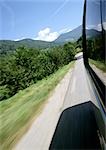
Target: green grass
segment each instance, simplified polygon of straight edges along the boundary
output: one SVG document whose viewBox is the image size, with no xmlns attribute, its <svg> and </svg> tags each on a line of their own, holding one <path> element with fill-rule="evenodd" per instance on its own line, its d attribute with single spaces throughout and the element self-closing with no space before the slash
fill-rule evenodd
<svg viewBox="0 0 106 150">
<path fill-rule="evenodd" d="M 82 52 L 82 48 L 77 47 L 79 48 L 76 49 L 77 53 Z"/>
<path fill-rule="evenodd" d="M 23 134 L 27 131 L 31 124 L 34 119 L 40 114 L 43 109 L 45 104 L 46 104 L 48 98 L 55 87 L 68 71 L 70 67 L 73 67 L 74 63 L 74 61 L 69 64 L 59 69 L 58 71 L 44 79 L 29 87 L 22 91 L 21 91 L 14 96 L 6 100 L 0 102 L 0 141 L 1 147 L 0 149 L 4 150 L 8 150 L 12 149 L 12 148 Z"/>
<path fill-rule="evenodd" d="M 98 68 L 104 72 L 106 72 L 106 64 L 100 61 L 96 61 L 91 59 L 89 59 L 90 63 L 94 65 Z"/>
</svg>

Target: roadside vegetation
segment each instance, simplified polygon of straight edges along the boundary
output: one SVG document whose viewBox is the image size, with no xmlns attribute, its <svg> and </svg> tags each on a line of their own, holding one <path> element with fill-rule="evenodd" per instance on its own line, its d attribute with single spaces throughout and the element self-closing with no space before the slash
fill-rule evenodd
<svg viewBox="0 0 106 150">
<path fill-rule="evenodd" d="M 74 57 L 77 52 L 76 47 L 76 43 L 72 43 L 71 42 L 67 43 L 62 46 L 58 46 L 46 49 L 28 48 L 24 47 L 20 47 L 10 53 L 10 52 L 0 56 L 0 112 L 0 149 L 5 150 L 11 150 L 12 148 L 16 143 L 19 139 L 26 131 L 30 126 L 31 122 L 37 117 L 42 110 L 48 98 L 55 87 L 68 71 L 74 64 Z"/>
<path fill-rule="evenodd" d="M 89 39 L 87 39 L 87 51 L 89 59 L 89 63 L 94 65 L 98 68 L 104 72 L 106 72 L 106 68 L 105 57 L 105 46 L 104 48 L 105 44 L 105 40 L 104 42 L 105 37 L 105 33 L 103 32 L 104 33 L 103 36 L 101 32 L 98 36 L 93 37 Z"/>
<path fill-rule="evenodd" d="M 0 75 L 1 73 L 0 80 L 0 124 L 0 141 L 1 149 L 6 150 L 12 149 L 12 148 L 20 137 L 24 134 L 30 125 L 33 119 L 34 118 L 40 113 L 46 101 L 50 95 L 51 92 L 59 82 L 64 76 L 69 69 L 69 68 L 73 66 L 74 62 L 73 62 L 76 52 L 75 43 L 69 43 L 71 42 L 64 44 L 63 46 L 59 46 L 46 49 L 43 49 L 20 47 L 11 53 L 6 53 L 5 55 L 1 55 L 0 58 Z"/>
<path fill-rule="evenodd" d="M 47 101 L 47 98 L 52 94 L 51 92 L 64 76 L 68 71 L 74 65 L 74 61 L 73 61 L 67 65 L 65 65 L 62 67 L 61 67 L 54 73 L 37 82 L 37 83 L 32 85 L 24 90 L 18 92 L 17 94 L 10 98 L 6 100 L 0 102 L 0 122 L 1 120 L 0 127 L 0 141 L 1 149 L 4 150 L 11 150 L 12 148 L 23 134 L 24 134 L 29 127 L 31 123 L 37 116 L 42 110 L 44 106 Z"/>
<path fill-rule="evenodd" d="M 91 60 L 92 59 L 96 61 L 99 61 L 103 63 L 105 63 L 105 46 L 104 48 L 105 44 L 102 42 L 104 42 L 102 36 L 102 32 L 99 36 L 93 37 L 89 39 L 87 39 L 87 50 L 88 56 Z M 104 34 L 104 38 L 105 40 L 105 36 Z"/>
<path fill-rule="evenodd" d="M 100 62 L 105 63 L 105 50 L 103 46 L 102 39 L 99 37 L 97 37 L 93 39 L 89 39 L 87 42 L 87 47 L 88 57 L 92 59 L 98 61 L 102 61 Z"/>
<path fill-rule="evenodd" d="M 62 45 L 64 46 L 59 46 L 51 48 L 41 50 L 39 49 L 35 49 L 23 47 L 21 47 L 17 49 L 13 53 L 9 53 L 0 57 L 0 75 L 1 73 L 0 80 L 0 100 L 5 100 L 10 97 L 14 95 L 21 90 L 25 89 L 26 88 L 40 80 L 48 76 L 56 71 L 61 67 L 67 64 L 73 60 L 76 53 L 76 49 L 75 48 L 76 44 L 74 43 L 69 42 L 69 43 Z"/>
<path fill-rule="evenodd" d="M 92 64 L 96 66 L 98 68 L 104 72 L 106 72 L 106 64 L 100 61 L 96 61 L 96 60 L 89 59 L 90 64 Z"/>
</svg>

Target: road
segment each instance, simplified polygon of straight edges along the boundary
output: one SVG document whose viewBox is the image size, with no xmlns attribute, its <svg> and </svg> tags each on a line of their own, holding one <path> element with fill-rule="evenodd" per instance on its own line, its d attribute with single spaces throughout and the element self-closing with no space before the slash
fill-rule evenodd
<svg viewBox="0 0 106 150">
<path fill-rule="evenodd" d="M 72 72 L 72 70 L 71 68 L 64 78 L 58 85 L 55 89 L 52 96 L 48 99 L 48 102 L 45 107 L 43 111 L 39 116 L 33 123 L 29 130 L 28 131 L 21 139 L 14 149 L 17 150 L 47 150 L 49 146 L 54 132 L 58 121 L 61 113 L 65 95 L 68 87 Z"/>
<path fill-rule="evenodd" d="M 88 101 L 92 101 L 92 103 L 94 103 L 97 107 L 98 105 L 98 104 L 94 91 L 90 82 L 91 82 L 88 75 L 84 65 L 83 60 L 82 53 L 80 53 L 76 55 L 77 60 L 76 63 L 74 70 L 72 74 L 72 78 L 71 78 L 69 86 L 67 92 L 66 96 L 64 101 L 63 110 L 69 107 L 71 107 L 78 104 L 87 102 Z"/>
<path fill-rule="evenodd" d="M 81 53 L 76 56 L 77 59 L 75 67 L 73 72 L 71 78 L 64 102 L 63 107 L 63 112 L 56 127 L 56 128 L 52 141 L 50 145 L 50 150 L 57 149 L 72 149 L 70 150 L 79 149 L 101 149 L 99 138 L 98 133 L 97 135 L 98 128 L 97 121 L 102 122 L 99 119 L 95 120 L 95 114 L 97 114 L 97 118 L 101 118 L 101 114 L 99 110 L 99 106 L 96 98 L 95 97 L 93 86 L 92 86 L 89 74 L 86 70 L 83 63 L 82 53 Z M 104 126 L 102 123 L 102 130 Z"/>
<path fill-rule="evenodd" d="M 90 81 L 83 63 L 82 52 L 75 57 L 79 60 L 76 60 L 75 66 L 73 71 L 70 70 L 66 76 L 64 78 L 59 84 L 56 88 L 53 94 L 49 99 L 47 104 L 42 113 L 35 121 L 32 125 L 29 130 L 22 138 L 19 142 L 14 149 L 17 150 L 48 150 L 50 144 L 58 121 L 61 113 L 63 110 L 69 107 L 71 107 L 75 105 L 89 101 L 91 101 L 99 108 L 98 103 L 95 97 L 95 95 L 91 85 Z"/>
</svg>

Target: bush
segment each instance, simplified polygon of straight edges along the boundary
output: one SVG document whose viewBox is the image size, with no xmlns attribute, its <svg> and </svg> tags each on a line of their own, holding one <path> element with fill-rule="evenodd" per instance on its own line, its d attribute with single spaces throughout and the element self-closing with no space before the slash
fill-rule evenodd
<svg viewBox="0 0 106 150">
<path fill-rule="evenodd" d="M 0 100 L 9 98 L 9 94 L 10 90 L 5 86 L 7 85 L 3 86 L 0 86 Z"/>
<path fill-rule="evenodd" d="M 74 45 L 72 43 L 68 43 L 63 46 L 56 47 L 46 50 L 40 51 L 42 50 L 34 49 L 30 49 L 23 47 L 18 48 L 15 53 L 6 55 L 6 56 L 1 57 L 0 62 L 0 74 L 1 72 L 0 81 L 0 86 L 2 86 L 2 93 L 0 97 L 0 100 L 4 100 L 3 99 L 13 95 L 19 91 L 20 90 L 24 89 L 32 84 L 37 82 L 37 81 L 42 79 L 47 76 L 51 74 L 64 65 L 68 64 L 68 63 L 74 59 L 75 51 Z"/>
</svg>

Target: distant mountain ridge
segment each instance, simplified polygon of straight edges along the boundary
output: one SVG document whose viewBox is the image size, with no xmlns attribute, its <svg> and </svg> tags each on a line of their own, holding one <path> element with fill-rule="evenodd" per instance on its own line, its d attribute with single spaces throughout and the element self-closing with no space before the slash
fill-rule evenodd
<svg viewBox="0 0 106 150">
<path fill-rule="evenodd" d="M 82 35 L 82 25 L 79 26 L 71 31 L 60 35 L 57 39 L 52 42 L 40 41 L 41 40 L 25 39 L 17 41 L 7 40 L 0 40 L 0 54 L 5 53 L 8 51 L 13 51 L 17 48 L 21 46 L 24 46 L 30 48 L 38 48 L 42 49 L 55 46 L 62 45 L 65 43 L 71 41 L 69 42 L 77 41 Z M 99 35 L 100 33 L 99 31 L 92 29 L 87 30 L 89 29 L 86 30 L 87 37 L 89 37 L 89 38 L 93 36 L 93 37 Z"/>
<path fill-rule="evenodd" d="M 79 26 L 71 31 L 60 35 L 54 42 L 57 43 L 63 43 L 71 41 L 72 42 L 73 41 L 77 41 L 82 35 L 82 25 Z M 94 29 L 86 29 L 86 33 L 88 38 L 96 36 L 100 34 L 100 32 Z"/>
<path fill-rule="evenodd" d="M 63 42 L 74 41 L 80 38 L 81 35 L 82 37 L 82 26 L 81 25 L 71 31 L 68 32 L 60 35 L 54 42 L 59 43 Z"/>
<path fill-rule="evenodd" d="M 19 47 L 24 46 L 30 48 L 38 48 L 42 49 L 55 46 L 56 44 L 52 42 L 41 41 L 39 40 L 28 39 L 25 39 L 17 41 L 7 40 L 0 40 L 0 54 L 4 54 L 8 51 L 9 52 L 10 50 L 10 52 L 14 51 Z"/>
</svg>

